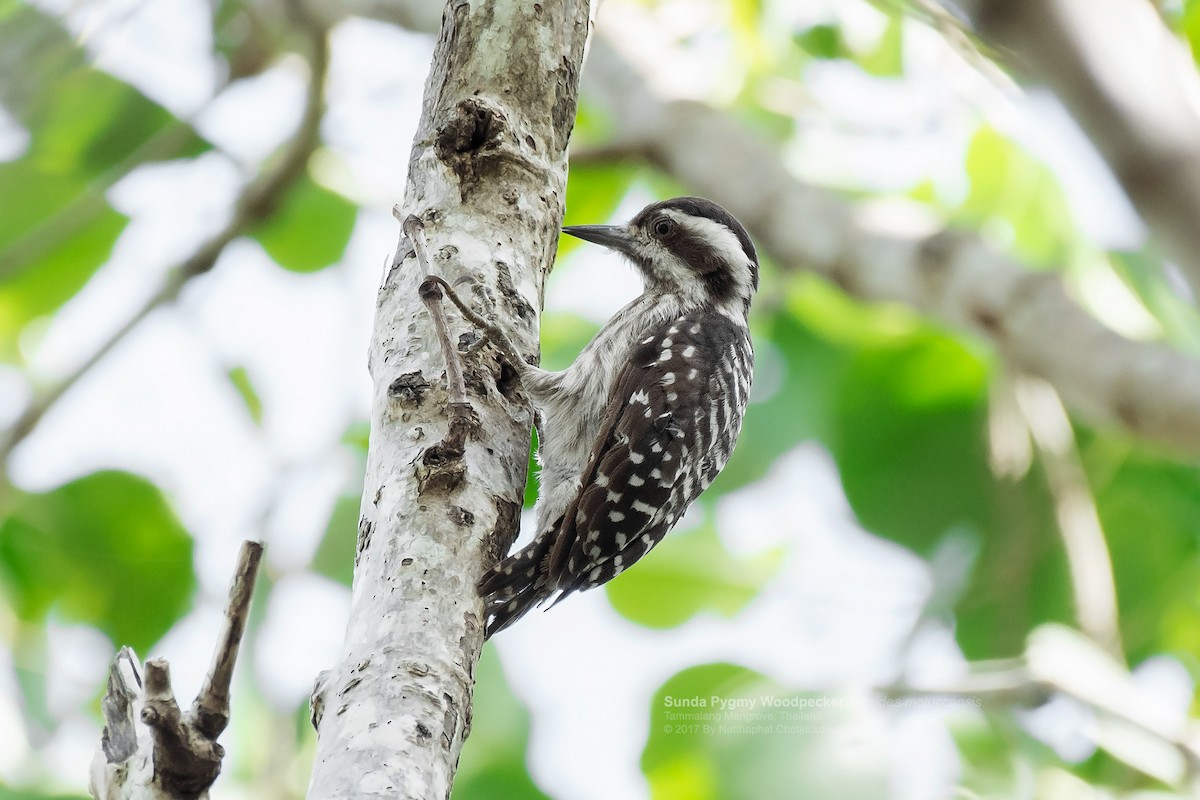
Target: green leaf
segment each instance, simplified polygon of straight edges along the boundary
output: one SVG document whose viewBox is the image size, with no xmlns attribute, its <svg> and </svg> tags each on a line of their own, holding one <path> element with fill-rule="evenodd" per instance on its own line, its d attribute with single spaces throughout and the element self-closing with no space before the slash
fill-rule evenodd
<svg viewBox="0 0 1200 800">
<path fill-rule="evenodd" d="M 716 798 L 716 766 L 704 757 L 714 741 L 712 733 L 693 728 L 690 721 L 679 716 L 695 714 L 706 716 L 712 713 L 713 698 L 752 697 L 756 689 L 773 686 L 761 673 L 730 663 L 713 663 L 688 668 L 674 675 L 655 692 L 650 708 L 650 735 L 641 759 L 641 766 L 650 783 L 652 798 L 676 797 L 679 786 L 691 786 L 704 790 L 696 798 Z"/>
<path fill-rule="evenodd" d="M 39 171 L 89 181 L 137 155 L 130 166 L 145 161 L 196 155 L 210 147 L 187 124 L 122 80 L 88 65 L 83 50 L 57 19 L 25 4 L 14 4 L 0 20 L 0 66 L 12 58 L 22 68 L 5 71 L 6 79 L 0 87 L 0 102 L 32 132 L 30 156 Z M 163 146 L 146 148 L 151 141 Z"/>
<path fill-rule="evenodd" d="M 1200 61 L 1200 3 L 1195 0 L 1185 0 L 1180 27 L 1191 49 L 1194 60 Z"/>
<path fill-rule="evenodd" d="M 541 364 L 542 368 L 553 370 L 565 369 L 572 363 L 581 351 L 598 331 L 599 327 L 596 323 L 577 315 L 568 313 L 549 313 L 543 316 L 541 323 Z"/>
<path fill-rule="evenodd" d="M 142 653 L 158 640 L 186 610 L 195 587 L 192 559 L 193 542 L 158 489 L 146 479 L 127 473 L 110 471 L 93 473 L 42 494 L 17 494 L 0 526 L 0 579 L 19 618 L 37 623 L 54 611 L 67 619 L 95 625 L 117 644 L 129 645 Z"/>
<path fill-rule="evenodd" d="M 891 16 L 883 34 L 872 50 L 859 56 L 856 60 L 865 71 L 878 77 L 893 77 L 903 73 L 903 34 L 904 16 L 898 13 Z"/>
<path fill-rule="evenodd" d="M 865 350 L 858 355 L 842 383 L 839 407 L 840 423 L 835 450 L 847 494 L 867 528 L 905 543 L 919 552 L 925 552 L 946 529 L 959 522 L 983 522 L 979 509 L 987 507 L 987 486 L 991 482 L 984 437 L 987 416 L 986 365 L 949 337 L 925 333 L 891 347 Z"/>
<path fill-rule="evenodd" d="M 15 337 L 28 322 L 54 311 L 81 289 L 107 257 L 128 220 L 109 207 L 103 193 L 117 179 L 142 162 L 194 155 L 209 147 L 189 126 L 121 80 L 86 65 L 81 48 L 56 20 L 24 4 L 7 4 L 0 18 L 0 68 L 14 59 L 19 68 L 4 71 L 13 78 L 0 82 L 0 102 L 31 131 L 29 151 L 18 161 L 0 164 L 0 359 L 15 359 Z"/>
<path fill-rule="evenodd" d="M 636 568 L 627 571 L 605 585 L 607 596 L 616 610 L 628 619 L 651 628 L 668 628 L 680 625 L 702 611 L 713 611 L 725 617 L 732 617 L 757 595 L 763 585 L 777 573 L 782 562 L 783 550 L 778 549 L 751 557 L 738 557 L 726 551 L 711 523 L 695 529 L 674 532 L 637 563 Z"/>
<path fill-rule="evenodd" d="M 255 226 L 251 233 L 277 264 L 291 271 L 304 273 L 321 270 L 340 260 L 351 235 L 357 215 L 357 206 L 339 194 L 317 184 L 306 174 L 300 178 L 282 200 L 278 209 L 269 218 Z"/>
<path fill-rule="evenodd" d="M 352 584 L 355 555 L 357 547 L 361 502 L 361 496 L 343 495 L 336 502 L 324 534 L 312 561 L 311 568 L 318 573 L 348 586 Z"/>
<path fill-rule="evenodd" d="M 956 715 L 951 731 L 957 745 L 962 763 L 961 784 L 980 797 L 1019 797 L 1024 771 L 1018 761 L 1023 746 L 1031 740 L 1020 731 L 1010 714 Z"/>
<path fill-rule="evenodd" d="M 523 509 L 531 509 L 535 506 L 538 494 L 540 467 L 537 461 L 538 447 L 539 446 L 536 428 L 531 435 L 529 459 L 526 475 L 526 483 L 523 498 Z"/>
<path fill-rule="evenodd" d="M 1200 585 L 1200 470 L 1191 465 L 1175 463 L 1138 451 L 1126 452 L 1099 439 L 1088 444 L 1083 454 L 1092 480 L 1098 512 L 1108 545 L 1113 566 L 1125 651 L 1133 664 L 1164 650 L 1189 654 L 1194 659 L 1200 659 L 1200 608 L 1195 587 Z"/>
<path fill-rule="evenodd" d="M 1022 259 L 1035 265 L 1062 267 L 1068 263 L 1071 250 L 1079 244 L 1075 224 L 1065 197 L 1052 171 L 995 129 L 985 125 L 971 138 L 966 157 L 966 168 L 970 184 L 969 194 L 954 215 L 955 222 L 973 226 L 990 224 L 995 231 L 1006 232 L 1008 241 L 1003 241 Z"/>
<path fill-rule="evenodd" d="M 453 800 L 543 800 L 546 796 L 531 780 L 526 765 L 529 724 L 529 713 L 511 692 L 505 680 L 493 647 L 486 647 L 476 668 L 471 733 L 464 745 L 451 796 Z"/>
<path fill-rule="evenodd" d="M 262 424 L 262 402 L 250 379 L 248 372 L 244 367 L 238 366 L 228 371 L 227 376 L 243 400 L 249 414 L 256 424 Z"/>
<path fill-rule="evenodd" d="M 764 5 L 763 0 L 733 0 L 730 4 L 732 29 L 737 47 L 739 65 L 754 66 L 768 62 L 770 49 L 762 34 Z"/>
<path fill-rule="evenodd" d="M 592 147 L 610 142 L 617 129 L 616 123 L 606 111 L 584 95 L 579 97 L 574 127 L 571 134 L 572 148 Z M 572 164 L 572 172 L 578 167 Z"/>
<path fill-rule="evenodd" d="M 85 55 L 58 21 L 25 3 L 14 0 L 4 0 L 0 5 L 0 71 L 6 78 L 0 82 L 0 104 L 28 128 L 34 127 L 39 111 L 45 105 L 54 85 L 64 76 L 75 70 L 86 69 Z"/>
<path fill-rule="evenodd" d="M 360 420 L 351 424 L 341 438 L 341 443 L 348 446 L 364 459 L 368 450 L 370 433 L 370 423 L 366 420 Z"/>
<path fill-rule="evenodd" d="M 341 439 L 342 443 L 355 458 L 356 466 L 353 477 L 347 484 L 347 493 L 338 498 L 333 508 L 325 531 L 309 567 L 317 573 L 348 586 L 352 584 L 358 541 L 362 499 L 361 494 L 364 483 L 370 431 L 369 422 L 357 421 L 350 424 Z"/>
<path fill-rule="evenodd" d="M 140 148 L 159 134 L 167 132 L 176 144 L 169 149 L 172 157 L 197 155 L 208 146 L 167 110 L 142 95 L 129 85 L 105 73 L 89 69 L 79 69 L 65 76 L 57 82 L 32 127 L 33 143 L 31 154 L 40 168 L 51 174 L 74 174 L 84 179 L 100 177 L 104 172 L 136 155 L 143 160 Z"/>
<path fill-rule="evenodd" d="M 821 59 L 834 59 L 842 57 L 844 53 L 840 28 L 833 25 L 815 25 L 793 36 L 795 44 L 812 56 Z"/>
<path fill-rule="evenodd" d="M 636 167 L 626 162 L 615 161 L 606 163 L 589 163 L 572 165 L 568 179 L 564 221 L 564 225 L 589 224 L 603 224 L 609 220 L 628 191 L 638 171 Z M 559 237 L 559 251 L 563 254 L 571 252 L 582 243 L 572 237 Z"/>
<path fill-rule="evenodd" d="M 1027 632 L 1038 622 L 1070 619 L 1072 612 L 1061 542 L 1040 471 L 1035 470 L 1019 483 L 993 477 L 988 461 L 987 440 L 989 364 L 958 341 L 928 328 L 893 341 L 862 349 L 839 384 L 836 433 L 830 446 L 840 470 L 845 493 L 863 527 L 929 557 L 952 536 L 966 536 L 961 545 L 979 553 L 970 583 L 956 605 L 958 641 L 969 657 L 1008 657 L 1022 651 Z"/>
<path fill-rule="evenodd" d="M 73 179 L 38 173 L 27 160 L 0 164 L 0 186 L 20 186 L 22 191 L 0 191 L 0 359 L 13 360 L 17 357 L 16 340 L 22 328 L 32 320 L 52 313 L 77 293 L 108 258 L 115 242 L 129 220 L 103 203 L 89 205 L 62 230 L 52 235 L 46 225 L 84 189 Z"/>
</svg>

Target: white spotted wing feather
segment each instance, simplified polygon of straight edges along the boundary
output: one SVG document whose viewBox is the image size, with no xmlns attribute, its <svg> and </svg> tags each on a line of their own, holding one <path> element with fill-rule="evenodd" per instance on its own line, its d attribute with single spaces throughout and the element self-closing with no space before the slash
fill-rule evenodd
<svg viewBox="0 0 1200 800">
<path fill-rule="evenodd" d="M 749 391 L 753 355 L 747 330 L 718 313 L 698 312 L 667 322 L 646 333 L 631 351 L 629 360 L 616 380 L 604 420 L 581 481 L 581 489 L 566 514 L 549 558 L 547 588 L 567 594 L 601 585 L 632 565 L 659 542 L 726 463 L 738 434 Z"/>
</svg>

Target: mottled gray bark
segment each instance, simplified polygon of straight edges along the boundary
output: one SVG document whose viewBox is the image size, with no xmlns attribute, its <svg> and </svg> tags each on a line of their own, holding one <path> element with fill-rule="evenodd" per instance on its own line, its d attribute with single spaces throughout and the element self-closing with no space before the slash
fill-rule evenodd
<svg viewBox="0 0 1200 800">
<path fill-rule="evenodd" d="M 375 385 L 370 446 L 361 515 L 350 618 L 342 660 L 318 680 L 312 712 L 320 740 L 309 792 L 310 798 L 440 798 L 448 796 L 462 745 L 469 730 L 474 670 L 483 642 L 483 609 L 474 587 L 478 576 L 508 549 L 517 530 L 533 419 L 517 380 L 489 346 L 473 347 L 479 337 L 448 302 L 444 308 L 471 410 L 449 409 L 446 355 L 417 289 L 425 276 L 412 241 L 403 236 L 379 293 L 369 364 Z M 416 216 L 428 246 L 433 272 L 455 287 L 477 311 L 498 324 L 526 358 L 536 360 L 543 281 L 554 260 L 565 195 L 567 143 L 575 115 L 577 81 L 589 25 L 587 0 L 496 0 L 486 3 L 451 0 L 446 8 L 429 78 L 399 219 Z"/>
</svg>

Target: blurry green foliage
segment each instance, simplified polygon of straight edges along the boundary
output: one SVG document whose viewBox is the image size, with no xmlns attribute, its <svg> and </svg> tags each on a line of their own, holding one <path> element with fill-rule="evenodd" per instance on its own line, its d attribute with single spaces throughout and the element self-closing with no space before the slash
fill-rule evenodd
<svg viewBox="0 0 1200 800">
<path fill-rule="evenodd" d="M 18 357 L 17 346 L 21 332 L 31 321 L 55 311 L 82 288 L 108 256 L 115 242 L 127 223 L 127 218 L 102 204 L 90 212 L 88 221 L 76 226 L 69 237 L 61 238 L 49 226 L 58 224 L 52 218 L 80 196 L 84 188 L 74 180 L 36 173 L 25 162 L 0 164 L 0 184 L 30 186 L 27 192 L 0 192 L 0 273 L 0 360 L 13 361 Z M 19 264 L 12 261 L 14 249 L 31 257 Z M 22 226 L 20 221 L 35 215 L 39 217 L 33 225 Z"/>
<path fill-rule="evenodd" d="M 902 541 L 921 553 L 950 525 L 961 521 L 979 521 L 979 509 L 987 506 L 986 487 L 991 482 L 984 438 L 986 415 L 986 367 L 951 338 L 922 332 L 888 346 L 861 350 L 847 370 L 835 408 L 838 422 L 834 450 L 848 497 L 866 528 Z"/>
<path fill-rule="evenodd" d="M 826 24 L 820 24 L 808 28 L 795 35 L 794 42 L 802 50 L 816 58 L 829 59 L 843 57 L 845 53 L 840 28 L 834 25 Z"/>
<path fill-rule="evenodd" d="M 1021 259 L 1032 266 L 1069 265 L 1071 248 L 1077 241 L 1077 231 L 1062 190 L 1050 169 L 993 128 L 983 125 L 973 136 L 967 150 L 965 166 L 970 186 L 969 194 L 955 212 L 952 219 L 973 226 L 983 226 L 985 232 L 992 232 L 1002 244 L 1010 246 Z"/>
<path fill-rule="evenodd" d="M 872 49 L 859 55 L 857 62 L 869 73 L 878 77 L 892 77 L 900 75 L 903 70 L 903 33 L 904 17 L 898 13 L 892 13 L 888 21 L 883 34 Z"/>
<path fill-rule="evenodd" d="M 15 0 L 2 0 L 0 12 L 0 66 L 10 65 L 13 70 L 0 70 L 14 77 L 0 82 L 0 103 L 30 130 L 29 149 L 17 160 L 0 164 L 0 360 L 13 361 L 17 356 L 16 339 L 26 323 L 52 312 L 77 293 L 107 257 L 128 220 L 109 206 L 103 192 L 130 168 L 148 161 L 197 155 L 208 147 L 187 125 L 123 81 L 87 65 L 75 43 L 57 21 Z"/>
<path fill-rule="evenodd" d="M 736 557 L 723 546 L 711 521 L 690 530 L 676 531 L 639 561 L 636 568 L 626 571 L 604 587 L 614 608 L 626 618 L 651 628 L 666 628 L 678 626 L 702 611 L 713 611 L 725 617 L 733 616 L 758 594 L 762 587 L 776 572 L 783 554 L 780 549 L 750 557 Z"/>
<path fill-rule="evenodd" d="M 346 492 L 337 499 L 332 510 L 323 535 L 310 565 L 313 571 L 347 586 L 351 586 L 358 536 L 362 486 L 364 480 L 369 439 L 369 425 L 366 421 L 353 423 L 343 435 L 341 442 L 356 458 L 356 466 L 353 476 L 349 479 Z"/>
<path fill-rule="evenodd" d="M 563 225 L 602 224 L 610 220 L 618 204 L 628 191 L 637 171 L 634 166 L 622 162 L 599 164 L 582 164 L 571 169 L 568 181 Z M 565 236 L 559 239 L 559 253 L 565 255 L 581 245 L 580 241 L 573 237 Z"/>
<path fill-rule="evenodd" d="M 1191 654 L 1190 662 L 1200 659 L 1200 517 L 1200 470 L 1194 466 L 1167 462 L 1139 452 L 1128 452 L 1114 461 L 1110 446 L 1097 441 L 1084 453 L 1094 478 L 1097 507 L 1107 538 L 1113 563 L 1125 652 L 1134 664 L 1163 649 Z"/>
<path fill-rule="evenodd" d="M 1183 0 L 1181 12 L 1176 19 L 1176 26 L 1183 34 L 1191 49 L 1194 59 L 1200 61 L 1200 3 L 1195 0 Z"/>
<path fill-rule="evenodd" d="M 0 800 L 88 800 L 87 795 L 47 793 L 26 789 L 16 789 L 0 785 Z"/>
<path fill-rule="evenodd" d="M 253 385 L 246 367 L 238 366 L 227 371 L 227 376 L 241 397 L 246 407 L 247 412 L 256 424 L 261 424 L 263 411 L 261 399 Z"/>
<path fill-rule="evenodd" d="M 546 797 L 533 782 L 525 766 L 529 727 L 529 713 L 509 690 L 493 648 L 487 646 L 476 668 L 471 733 L 464 746 L 451 800 L 541 800 Z"/>
<path fill-rule="evenodd" d="M 41 622 L 52 612 L 68 620 L 91 624 L 107 635 L 115 645 L 129 645 L 141 653 L 159 639 L 187 608 L 196 584 L 192 559 L 192 540 L 157 487 L 143 478 L 124 472 L 108 471 L 90 474 L 45 493 L 15 493 L 8 501 L 0 527 L 0 581 L 16 615 L 26 622 Z"/>
<path fill-rule="evenodd" d="M 962 718 L 952 729 L 956 745 L 963 758 L 962 786 L 982 798 L 1018 797 L 1022 786 L 1028 783 L 1029 760 L 1035 758 L 1040 762 L 1050 762 L 1052 757 L 1045 748 L 1038 746 L 1022 734 L 1010 715 L 986 714 Z M 1019 753 L 1022 763 L 1018 763 L 1015 753 Z"/>
<path fill-rule="evenodd" d="M 336 502 L 320 543 L 311 563 L 313 571 L 349 586 L 353 579 L 354 556 L 357 548 L 358 526 L 361 499 L 360 495 L 342 495 Z"/>
<path fill-rule="evenodd" d="M 334 191 L 324 188 L 306 175 L 300 178 L 285 195 L 278 207 L 266 220 L 253 228 L 251 234 L 277 263 L 287 269 L 297 272 L 313 272 L 326 268 L 340 259 L 352 232 L 357 213 L 357 206 Z"/>
<path fill-rule="evenodd" d="M 642 768 L 650 784 L 652 798 L 686 797 L 704 800 L 726 796 L 719 788 L 720 770 L 708 749 L 715 738 L 689 719 L 680 720 L 676 715 L 703 713 L 707 707 L 699 708 L 668 706 L 667 700 L 689 702 L 701 700 L 707 704 L 713 697 L 729 698 L 746 695 L 755 688 L 769 685 L 761 675 L 745 668 L 730 664 L 708 664 L 687 669 L 675 675 L 656 691 L 650 706 L 650 736 L 642 755 Z"/>
</svg>

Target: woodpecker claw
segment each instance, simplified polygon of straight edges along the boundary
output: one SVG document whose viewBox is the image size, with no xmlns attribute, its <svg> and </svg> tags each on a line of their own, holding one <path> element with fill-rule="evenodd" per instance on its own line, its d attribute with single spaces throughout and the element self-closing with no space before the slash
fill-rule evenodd
<svg viewBox="0 0 1200 800">
<path fill-rule="evenodd" d="M 501 357 L 508 362 L 520 374 L 523 367 L 527 365 L 502 330 L 478 315 L 465 304 L 450 285 L 443 279 L 434 275 L 428 275 L 422 283 L 420 291 L 425 292 L 427 285 L 434 284 L 433 291 L 443 291 L 466 320 L 482 331 L 483 335 L 480 341 L 490 340 L 497 348 Z M 478 343 L 470 349 L 478 347 Z"/>
</svg>

